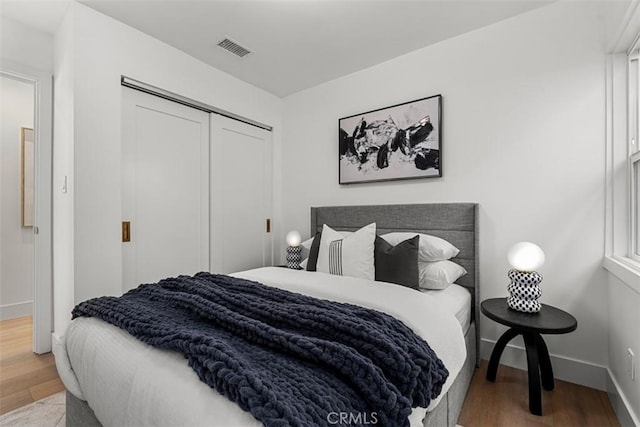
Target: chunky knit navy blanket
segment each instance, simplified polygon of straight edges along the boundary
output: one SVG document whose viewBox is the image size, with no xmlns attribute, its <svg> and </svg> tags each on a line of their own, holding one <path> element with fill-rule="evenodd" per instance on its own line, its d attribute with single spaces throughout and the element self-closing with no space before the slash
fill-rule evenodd
<svg viewBox="0 0 640 427">
<path fill-rule="evenodd" d="M 427 407 L 432 399 L 438 396 L 449 373 L 429 345 L 398 320 L 384 313 L 354 305 L 326 301 L 229 276 L 200 273 L 192 277 L 183 276 L 163 280 L 155 284 L 144 284 L 120 297 L 100 297 L 83 302 L 73 309 L 73 317 L 92 316 L 122 328 L 140 340 L 155 347 L 182 353 L 201 380 L 249 412 L 266 426 L 334 425 L 341 420 L 351 424 L 376 422 L 382 425 L 407 426 L 412 406 Z"/>
</svg>

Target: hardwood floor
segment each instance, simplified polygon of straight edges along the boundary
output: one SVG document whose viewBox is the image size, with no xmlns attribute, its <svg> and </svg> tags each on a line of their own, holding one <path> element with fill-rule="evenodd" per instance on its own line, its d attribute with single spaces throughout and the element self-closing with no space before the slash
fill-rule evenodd
<svg viewBox="0 0 640 427">
<path fill-rule="evenodd" d="M 528 409 L 528 387 L 526 371 L 500 365 L 495 384 L 486 380 L 487 361 L 483 360 L 480 368 L 476 369 L 458 423 L 464 427 L 537 426 L 576 426 L 585 427 L 590 426 L 599 427 L 620 425 L 605 392 L 555 379 L 554 391 L 542 391 L 542 416 L 532 415 Z"/>
<path fill-rule="evenodd" d="M 59 378 L 52 353 L 37 355 L 32 352 L 32 316 L 0 321 L 0 415 L 64 390 L 64 386 Z"/>
</svg>

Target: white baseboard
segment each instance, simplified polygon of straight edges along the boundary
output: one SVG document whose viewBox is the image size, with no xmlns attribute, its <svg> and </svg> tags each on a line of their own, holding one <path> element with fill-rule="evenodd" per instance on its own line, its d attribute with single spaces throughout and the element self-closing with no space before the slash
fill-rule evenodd
<svg viewBox="0 0 640 427">
<path fill-rule="evenodd" d="M 554 377 L 561 380 L 582 385 L 604 391 L 607 391 L 607 367 L 589 362 L 558 355 L 550 354 Z M 526 357 L 526 353 L 524 347 L 508 344 L 502 354 L 500 360 L 500 364 L 524 370 L 527 370 Z M 483 359 L 489 360 L 492 351 L 496 341 L 483 338 L 481 340 L 481 355 Z"/>
<path fill-rule="evenodd" d="M 626 427 L 640 426 L 640 419 L 637 414 L 635 414 L 629 402 L 612 372 L 607 368 L 607 388 L 609 399 L 621 425 L 621 426 Z"/>
<path fill-rule="evenodd" d="M 33 311 L 33 301 L 24 301 L 24 302 L 2 305 L 0 307 L 0 320 L 6 320 L 25 316 L 32 315 Z"/>
</svg>

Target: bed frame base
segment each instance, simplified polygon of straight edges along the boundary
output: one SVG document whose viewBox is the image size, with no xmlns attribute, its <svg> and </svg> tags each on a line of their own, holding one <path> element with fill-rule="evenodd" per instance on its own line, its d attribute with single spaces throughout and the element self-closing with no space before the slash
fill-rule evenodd
<svg viewBox="0 0 640 427">
<path fill-rule="evenodd" d="M 101 423 L 97 419 L 93 411 L 89 406 L 87 402 L 76 397 L 68 391 L 66 393 L 66 427 L 101 427 Z"/>
<path fill-rule="evenodd" d="M 423 421 L 423 427 L 440 427 L 444 426 L 455 427 L 459 418 L 471 380 L 476 368 L 476 328 L 472 322 L 465 337 L 467 352 L 467 356 L 463 366 L 456 379 L 441 400 L 437 407 L 427 414 Z"/>
</svg>

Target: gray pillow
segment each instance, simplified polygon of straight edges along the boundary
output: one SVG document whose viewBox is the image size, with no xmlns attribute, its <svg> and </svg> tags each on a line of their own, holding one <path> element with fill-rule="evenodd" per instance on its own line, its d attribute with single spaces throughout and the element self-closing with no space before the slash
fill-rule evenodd
<svg viewBox="0 0 640 427">
<path fill-rule="evenodd" d="M 395 247 L 382 238 L 376 235 L 375 243 L 375 280 L 389 282 L 416 289 L 419 289 L 419 270 L 418 265 L 419 243 L 419 235 L 414 236 L 414 237 L 401 242 Z"/>
<path fill-rule="evenodd" d="M 307 265 L 307 271 L 316 271 L 317 262 L 321 237 L 321 232 L 317 232 L 313 240 L 310 250 Z"/>
</svg>

